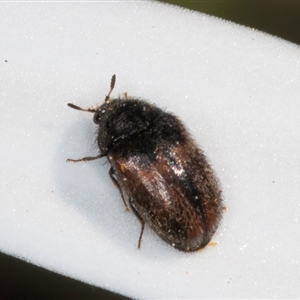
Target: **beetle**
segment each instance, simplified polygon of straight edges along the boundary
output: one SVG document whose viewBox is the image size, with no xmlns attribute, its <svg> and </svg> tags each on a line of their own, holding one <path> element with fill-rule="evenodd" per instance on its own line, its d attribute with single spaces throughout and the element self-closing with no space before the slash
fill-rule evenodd
<svg viewBox="0 0 300 300">
<path fill-rule="evenodd" d="M 187 252 L 198 250 L 208 244 L 217 229 L 222 217 L 223 204 L 221 188 L 212 168 L 208 162 L 203 152 L 197 145 L 178 117 L 171 113 L 163 110 L 143 99 L 125 96 L 112 99 L 110 97 L 115 85 L 116 77 L 114 74 L 111 80 L 110 89 L 103 104 L 94 108 L 83 109 L 69 102 L 68 106 L 75 109 L 94 113 L 93 121 L 98 125 L 97 138 L 100 154 L 94 157 L 86 157 L 79 159 L 67 159 L 71 162 L 88 161 L 106 157 L 111 165 L 109 173 L 111 180 L 119 190 L 127 211 L 129 206 L 141 223 L 141 230 L 138 242 L 138 248 L 140 248 L 145 224 L 149 225 L 161 238 L 176 249 Z"/>
</svg>

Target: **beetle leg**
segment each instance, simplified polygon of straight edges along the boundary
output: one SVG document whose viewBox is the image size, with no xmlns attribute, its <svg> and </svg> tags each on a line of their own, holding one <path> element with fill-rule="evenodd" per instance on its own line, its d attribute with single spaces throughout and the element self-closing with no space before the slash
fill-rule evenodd
<svg viewBox="0 0 300 300">
<path fill-rule="evenodd" d="M 125 198 L 123 194 L 123 191 L 119 183 L 115 177 L 114 176 L 114 171 L 112 167 L 111 167 L 109 171 L 109 174 L 112 181 L 119 191 L 121 195 L 123 202 L 125 206 L 125 211 L 129 211 L 129 209 L 126 203 Z"/>
<path fill-rule="evenodd" d="M 75 159 L 77 160 L 73 159 L 67 159 L 67 162 L 73 162 L 88 161 L 95 160 L 103 157 L 107 155 L 99 154 L 98 156 L 92 157 L 84 157 L 80 159 Z"/>
<path fill-rule="evenodd" d="M 132 98 L 132 97 L 129 96 L 127 92 L 124 92 L 123 94 L 125 99 L 128 100 Z"/>
<path fill-rule="evenodd" d="M 145 224 L 145 222 L 137 211 L 132 204 L 131 198 L 130 200 L 129 198 L 129 203 L 132 210 L 140 222 L 141 224 L 141 230 L 138 242 L 138 246 L 137 249 L 140 249 L 141 245 L 142 238 L 144 230 Z"/>
</svg>

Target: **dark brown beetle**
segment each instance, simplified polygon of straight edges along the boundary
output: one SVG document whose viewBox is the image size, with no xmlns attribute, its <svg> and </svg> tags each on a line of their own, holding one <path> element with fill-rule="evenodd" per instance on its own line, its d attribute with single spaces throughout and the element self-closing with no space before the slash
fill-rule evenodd
<svg viewBox="0 0 300 300">
<path fill-rule="evenodd" d="M 218 226 L 222 215 L 223 207 L 220 187 L 212 169 L 208 163 L 202 151 L 198 148 L 180 120 L 175 116 L 141 99 L 128 97 L 111 99 L 110 95 L 115 85 L 116 76 L 112 75 L 110 90 L 102 105 L 93 109 L 83 109 L 72 104 L 67 104 L 75 109 L 94 113 L 94 122 L 99 125 L 97 141 L 100 149 L 100 155 L 93 157 L 86 157 L 77 160 L 67 159 L 74 162 L 94 160 L 106 156 L 111 164 L 109 173 L 113 182 L 119 189 L 127 210 L 127 202 L 141 223 L 141 231 L 137 247 L 140 248 L 145 222 L 164 240 L 175 248 L 184 251 L 195 251 L 205 246 L 210 241 Z M 129 197 L 126 202 L 124 194 Z"/>
</svg>

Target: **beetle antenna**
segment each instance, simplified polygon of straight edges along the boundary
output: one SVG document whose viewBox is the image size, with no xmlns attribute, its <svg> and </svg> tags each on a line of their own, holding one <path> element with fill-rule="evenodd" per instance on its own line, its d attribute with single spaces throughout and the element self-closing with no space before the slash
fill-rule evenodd
<svg viewBox="0 0 300 300">
<path fill-rule="evenodd" d="M 96 110 L 94 109 L 84 109 L 77 106 L 71 103 L 68 103 L 67 105 L 72 108 L 77 110 L 89 112 L 96 112 Z"/>
<path fill-rule="evenodd" d="M 105 98 L 105 102 L 106 102 L 110 99 L 110 95 L 112 92 L 114 88 L 116 80 L 116 75 L 114 74 L 111 79 L 110 90 L 108 94 Z"/>
<path fill-rule="evenodd" d="M 105 98 L 105 102 L 108 102 L 106 101 L 110 100 L 110 95 L 112 92 L 114 88 L 116 80 L 116 75 L 114 74 L 111 79 L 110 88 L 109 92 Z M 67 105 L 72 108 L 78 110 L 83 111 L 96 113 L 95 112 L 98 110 L 94 109 L 84 109 L 75 105 L 71 103 L 68 103 Z"/>
</svg>

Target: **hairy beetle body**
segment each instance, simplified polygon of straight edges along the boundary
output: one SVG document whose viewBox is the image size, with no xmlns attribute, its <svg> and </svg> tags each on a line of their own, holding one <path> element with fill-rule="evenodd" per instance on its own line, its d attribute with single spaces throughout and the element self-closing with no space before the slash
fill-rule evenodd
<svg viewBox="0 0 300 300">
<path fill-rule="evenodd" d="M 140 247 L 141 240 L 145 223 L 149 225 L 161 238 L 174 247 L 183 251 L 194 251 L 203 247 L 209 242 L 216 230 L 221 219 L 223 207 L 220 187 L 212 169 L 201 150 L 197 146 L 179 119 L 172 114 L 164 111 L 149 102 L 135 98 L 124 98 L 110 99 L 109 96 L 114 86 L 115 78 L 113 75 L 110 92 L 101 107 L 86 110 L 94 113 L 94 122 L 99 125 L 97 140 L 101 155 L 71 161 L 89 160 L 107 156 L 111 166 L 110 175 L 113 181 L 120 191 L 125 205 L 129 205 L 140 221 L 142 226 L 138 247 Z M 83 110 L 70 103 L 73 108 Z"/>
</svg>

